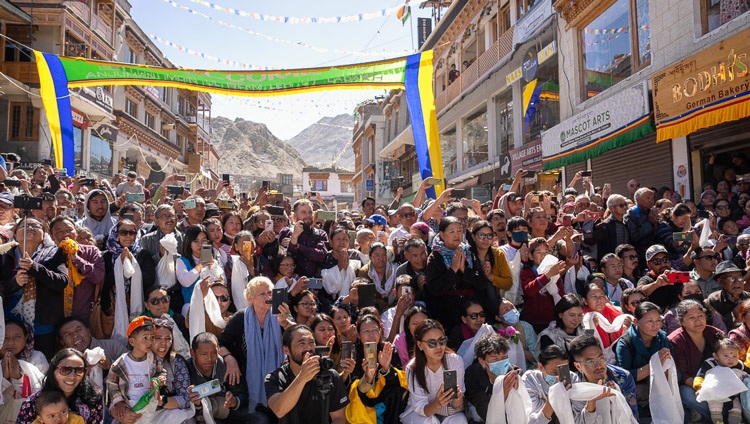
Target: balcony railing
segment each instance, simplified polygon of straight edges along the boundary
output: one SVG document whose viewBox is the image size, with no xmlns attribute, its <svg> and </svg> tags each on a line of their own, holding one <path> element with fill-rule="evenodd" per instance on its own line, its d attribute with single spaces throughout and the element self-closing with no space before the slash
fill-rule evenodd
<svg viewBox="0 0 750 424">
<path fill-rule="evenodd" d="M 513 46 L 513 37 L 515 30 L 515 26 L 503 33 L 495 43 L 494 43 L 473 62 L 471 66 L 464 71 L 460 76 L 441 93 L 435 98 L 437 114 L 439 113 L 455 99 L 465 90 L 486 74 L 499 62 L 503 60 L 512 52 Z"/>
<path fill-rule="evenodd" d="M 113 42 L 113 31 L 110 25 L 104 20 L 95 14 L 91 13 L 90 6 L 79 1 L 65 1 L 64 3 L 67 8 L 87 24 L 88 24 L 90 29 L 102 37 L 111 46 Z"/>
</svg>

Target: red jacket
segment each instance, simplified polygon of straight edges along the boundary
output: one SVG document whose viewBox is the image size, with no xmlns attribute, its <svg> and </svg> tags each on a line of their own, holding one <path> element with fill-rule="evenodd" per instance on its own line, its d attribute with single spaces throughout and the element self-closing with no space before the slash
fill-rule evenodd
<svg viewBox="0 0 750 424">
<path fill-rule="evenodd" d="M 552 296 L 548 293 L 540 293 L 540 290 L 550 282 L 546 275 L 538 276 L 536 270 L 531 268 L 525 268 L 521 270 L 520 277 L 524 295 L 524 305 L 521 314 L 521 319 L 530 323 L 534 327 L 535 331 L 539 332 L 547 328 L 550 322 L 554 320 L 554 308 L 555 304 Z M 559 278 L 556 284 L 558 289 L 560 296 L 564 295 L 563 279 Z"/>
</svg>

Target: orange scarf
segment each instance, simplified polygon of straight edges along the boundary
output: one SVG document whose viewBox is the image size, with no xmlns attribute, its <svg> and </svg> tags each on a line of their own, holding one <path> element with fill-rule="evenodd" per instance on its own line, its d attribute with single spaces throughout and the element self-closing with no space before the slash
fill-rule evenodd
<svg viewBox="0 0 750 424">
<path fill-rule="evenodd" d="M 68 273 L 71 280 L 71 283 L 66 286 L 64 290 L 64 294 L 63 298 L 64 302 L 64 316 L 68 317 L 72 314 L 73 306 L 73 300 L 75 288 L 83 281 L 84 277 L 73 263 L 73 258 L 79 249 L 79 244 L 75 241 L 71 239 L 64 239 L 59 245 L 59 246 L 67 256 L 67 263 Z"/>
</svg>

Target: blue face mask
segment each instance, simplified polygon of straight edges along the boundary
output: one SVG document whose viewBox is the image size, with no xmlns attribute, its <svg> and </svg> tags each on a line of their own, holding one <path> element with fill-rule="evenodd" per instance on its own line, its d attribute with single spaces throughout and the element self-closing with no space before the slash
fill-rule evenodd
<svg viewBox="0 0 750 424">
<path fill-rule="evenodd" d="M 544 374 L 545 381 L 546 381 L 549 386 L 551 386 L 554 384 L 557 377 L 558 376 Z"/>
<path fill-rule="evenodd" d="M 516 231 L 518 232 L 513 232 L 511 233 L 512 237 L 512 240 L 517 243 L 526 243 L 528 240 L 528 232 L 524 231 Z"/>
<path fill-rule="evenodd" d="M 516 309 L 511 309 L 503 315 L 503 321 L 507 324 L 511 326 L 515 325 L 519 322 L 520 318 L 520 314 L 518 310 Z"/>
<path fill-rule="evenodd" d="M 505 358 L 495 362 L 489 363 L 488 364 L 489 369 L 491 373 L 497 376 L 506 374 L 510 367 L 510 362 L 509 358 Z"/>
</svg>

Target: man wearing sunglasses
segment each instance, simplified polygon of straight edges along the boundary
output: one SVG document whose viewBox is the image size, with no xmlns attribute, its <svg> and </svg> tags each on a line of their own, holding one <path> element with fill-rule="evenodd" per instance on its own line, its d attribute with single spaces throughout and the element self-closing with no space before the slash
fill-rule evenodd
<svg viewBox="0 0 750 424">
<path fill-rule="evenodd" d="M 734 323 L 738 321 L 734 315 L 735 308 L 742 302 L 750 298 L 750 293 L 744 290 L 746 270 L 739 268 L 731 261 L 722 261 L 716 268 L 714 276 L 722 289 L 713 293 L 707 297 L 706 301 L 707 305 L 720 314 L 729 329 L 734 328 Z"/>
<path fill-rule="evenodd" d="M 650 300 L 664 310 L 680 300 L 678 298 L 682 288 L 680 284 L 670 284 L 667 274 L 672 271 L 670 259 L 668 251 L 663 245 L 655 244 L 647 249 L 645 256 L 647 266 L 649 271 L 638 281 L 638 286 Z"/>
<path fill-rule="evenodd" d="M 721 289 L 715 278 L 714 274 L 721 257 L 712 250 L 696 247 L 691 254 L 691 258 L 695 269 L 690 272 L 690 279 L 696 281 L 700 287 L 703 294 L 707 296 L 712 293 Z"/>
<path fill-rule="evenodd" d="M 394 241 L 403 245 L 401 241 L 410 238 L 410 230 L 412 225 L 417 222 L 418 217 L 415 207 L 409 203 L 405 203 L 400 206 L 396 212 L 396 216 L 398 216 L 399 226 L 389 235 L 388 242 L 388 246 L 394 246 Z"/>
</svg>

